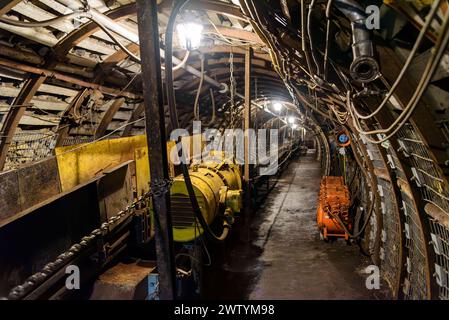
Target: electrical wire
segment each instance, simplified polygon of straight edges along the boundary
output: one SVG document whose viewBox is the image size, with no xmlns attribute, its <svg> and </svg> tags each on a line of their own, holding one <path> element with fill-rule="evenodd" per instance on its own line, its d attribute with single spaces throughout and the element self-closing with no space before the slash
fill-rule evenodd
<svg viewBox="0 0 449 320">
<path fill-rule="evenodd" d="M 430 26 L 442 0 L 434 2 L 430 11 L 426 18 L 425 23 L 420 32 L 416 40 L 414 45 L 409 54 L 406 61 L 403 66 L 401 70 L 391 88 L 382 102 L 371 114 L 365 116 L 358 113 L 354 107 L 354 113 L 361 119 L 368 119 L 376 115 L 386 104 L 390 99 L 394 93 L 398 85 L 399 85 L 410 66 L 410 65 L 426 34 Z"/>
<path fill-rule="evenodd" d="M 214 34 L 218 36 L 221 40 L 229 45 L 237 47 L 245 47 L 249 45 L 254 46 L 260 46 L 260 44 L 254 43 L 256 42 L 235 40 L 227 37 L 222 34 L 224 33 L 222 33 L 211 19 L 208 19 L 209 23 L 212 25 L 216 32 L 205 32 L 205 34 L 209 33 L 210 34 Z"/>
<path fill-rule="evenodd" d="M 193 187 L 190 177 L 189 169 L 187 165 L 184 152 L 180 153 L 182 158 L 181 165 L 184 179 L 193 211 L 201 226 L 207 235 L 211 240 L 219 243 L 224 241 L 228 234 L 230 226 L 224 224 L 222 234 L 218 236 L 214 234 L 204 217 L 199 206 Z M 177 16 L 182 9 L 190 0 L 179 0 L 175 3 L 166 26 L 166 34 L 165 39 L 166 43 L 165 54 L 165 59 L 166 67 L 171 71 L 173 63 L 172 58 L 173 40 L 174 26 Z M 176 107 L 175 95 L 173 83 L 173 72 L 166 72 L 166 78 L 165 78 L 167 94 L 167 100 L 169 108 L 170 119 L 173 130 L 179 128 L 179 122 Z"/>
<path fill-rule="evenodd" d="M 310 59 L 309 52 L 306 46 L 306 16 L 305 11 L 306 13 L 305 4 L 305 0 L 301 0 L 301 41 L 302 49 L 304 53 L 306 60 L 306 62 L 311 80 L 314 81 L 313 72 L 313 68 L 312 70 Z"/>
<path fill-rule="evenodd" d="M 89 12 L 83 11 L 75 11 L 69 14 L 60 16 L 47 20 L 36 22 L 25 22 L 7 18 L 3 17 L 0 17 L 0 22 L 14 26 L 21 27 L 31 28 L 44 27 L 49 27 L 54 24 L 59 22 L 73 18 L 90 18 L 93 16 Z"/>
<path fill-rule="evenodd" d="M 367 140 L 373 143 L 378 144 L 388 140 L 401 129 L 411 116 L 434 74 L 439 64 L 440 60 L 446 49 L 449 39 L 449 32 L 447 32 L 449 28 L 449 10 L 444 17 L 442 30 L 432 51 L 432 55 L 429 59 L 422 76 L 414 93 L 409 102 L 400 115 L 389 128 L 376 130 L 366 131 L 363 130 L 358 119 L 353 112 L 354 108 L 349 91 L 347 94 L 347 98 L 348 108 L 351 113 L 355 129 L 360 133 L 366 136 Z M 379 140 L 375 140 L 368 137 L 367 135 L 371 134 L 388 132 L 393 129 L 395 128 L 390 134 Z"/>
<path fill-rule="evenodd" d="M 316 0 L 312 0 L 310 4 L 308 9 L 307 20 L 307 30 L 312 58 L 316 66 L 318 75 L 321 75 L 321 68 L 317 58 L 316 55 L 313 42 L 312 31 L 311 32 L 312 26 L 311 27 L 312 21 L 312 12 L 316 3 Z"/>
<path fill-rule="evenodd" d="M 330 16 L 330 12 L 333 2 L 333 0 L 328 0 L 328 2 L 326 8 L 326 21 L 327 19 L 326 26 L 326 41 L 324 57 L 323 70 L 323 78 L 326 82 L 327 81 L 328 67 L 329 47 L 330 41 L 330 29 L 331 23 Z"/>
<path fill-rule="evenodd" d="M 139 64 L 141 64 L 141 59 L 137 56 L 134 54 L 114 36 L 112 31 L 111 31 L 107 28 L 101 23 L 97 20 L 93 18 L 90 19 L 97 24 L 111 39 L 115 43 L 119 46 L 121 50 L 125 52 L 129 57 L 131 60 Z"/>
<path fill-rule="evenodd" d="M 77 17 L 80 18 L 88 18 L 102 29 L 102 31 L 106 33 L 111 40 L 119 46 L 121 50 L 127 54 L 132 61 L 141 64 L 141 59 L 130 51 L 125 45 L 114 36 L 113 32 L 106 27 L 100 22 L 92 16 L 92 14 L 88 11 L 75 11 L 75 12 L 44 21 L 36 22 L 24 22 L 6 18 L 4 17 L 0 17 L 0 22 L 14 26 L 21 27 L 31 28 L 42 27 L 49 27 L 54 24 L 62 21 Z M 173 67 L 173 70 L 177 70 L 183 67 L 187 61 L 191 52 L 187 50 L 185 55 L 181 63 Z M 165 66 L 161 66 L 162 70 L 165 70 Z M 138 45 L 138 43 L 132 42 L 134 43 Z"/>
<path fill-rule="evenodd" d="M 141 58 L 134 54 L 113 35 L 113 31 L 110 30 L 97 20 L 93 18 L 91 18 L 93 22 L 95 22 L 111 39 L 111 40 L 119 46 L 121 50 L 125 52 L 133 62 L 135 62 L 139 64 L 141 64 Z M 186 49 L 186 53 L 184 56 L 183 60 L 177 65 L 173 67 L 173 71 L 179 70 L 179 69 L 183 68 L 186 63 L 187 62 L 190 55 L 190 51 Z M 165 70 L 165 66 L 161 66 L 161 70 Z"/>
<path fill-rule="evenodd" d="M 200 96 L 201 94 L 201 90 L 203 85 L 204 79 L 204 73 L 205 59 L 203 55 L 202 54 L 200 58 L 201 62 L 201 75 L 195 99 L 194 106 L 194 119 L 198 121 L 200 120 L 199 101 Z"/>
<path fill-rule="evenodd" d="M 145 115 L 144 117 L 138 119 L 134 121 L 125 123 L 124 125 L 120 126 L 109 133 L 99 138 L 81 145 L 77 147 L 73 148 L 61 153 L 57 154 L 57 156 L 60 156 L 65 154 L 70 153 L 83 148 L 94 143 L 105 139 L 106 138 L 111 136 L 118 131 L 119 131 L 123 128 L 129 125 L 132 125 L 145 119 Z"/>
<path fill-rule="evenodd" d="M 214 89 L 210 88 L 210 95 L 212 107 L 212 116 L 210 122 L 206 124 L 207 127 L 212 125 L 214 122 L 215 124 L 216 112 L 215 98 L 214 95 L 213 90 Z"/>
</svg>

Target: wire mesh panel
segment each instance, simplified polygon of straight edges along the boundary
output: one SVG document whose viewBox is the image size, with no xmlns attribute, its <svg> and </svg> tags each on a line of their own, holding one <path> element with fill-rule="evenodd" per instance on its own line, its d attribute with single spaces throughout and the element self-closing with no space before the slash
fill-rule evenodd
<svg viewBox="0 0 449 320">
<path fill-rule="evenodd" d="M 380 254 L 382 275 L 391 288 L 392 292 L 397 293 L 399 288 L 402 260 L 402 248 L 401 227 L 399 213 L 394 198 L 394 191 L 389 181 L 379 178 L 378 181 L 378 185 L 381 195 L 382 226 L 381 237 L 381 247 Z"/>
<path fill-rule="evenodd" d="M 369 181 L 361 180 L 360 189 L 361 187 L 361 194 L 365 194 L 365 198 L 366 199 L 362 200 L 364 205 L 364 209 L 366 213 L 370 214 L 370 219 L 366 229 L 366 233 L 365 237 L 368 242 L 369 253 L 370 253 L 374 263 L 379 263 L 379 257 L 380 227 L 381 229 L 380 222 L 381 220 L 380 213 L 376 205 L 376 197 L 375 190 L 375 185 L 373 191 L 371 191 L 371 181 L 376 181 L 376 177 L 372 175 L 371 171 L 367 171 Z M 358 137 L 359 142 L 364 142 L 364 146 L 360 143 L 357 144 L 358 148 L 356 150 L 363 148 L 363 153 L 360 149 L 359 156 L 362 158 L 370 158 L 368 159 L 364 159 L 365 163 L 372 163 L 373 155 L 367 145 L 365 141 Z M 371 201 L 374 201 L 372 213 L 368 213 L 369 210 L 368 205 Z M 358 138 L 354 136 L 354 139 Z"/>
<path fill-rule="evenodd" d="M 369 159 L 373 165 L 375 172 L 375 177 L 377 184 L 377 191 L 380 201 L 381 228 L 380 233 L 380 253 L 379 253 L 382 276 L 389 286 L 394 296 L 399 292 L 402 260 L 402 240 L 400 212 L 396 204 L 395 194 L 389 174 L 388 170 L 379 149 L 379 146 L 372 144 L 361 136 L 360 139 L 366 146 L 367 152 Z"/>
<path fill-rule="evenodd" d="M 422 213 L 418 211 L 414 196 L 411 191 L 409 180 L 402 167 L 401 162 L 398 158 L 395 151 L 390 147 L 389 152 L 394 165 L 401 192 L 402 204 L 402 209 L 405 219 L 404 224 L 406 257 L 406 275 L 404 281 L 403 290 L 405 299 L 426 299 L 430 297 L 430 274 L 426 238 L 424 224 L 427 222 L 422 220 L 427 218 Z M 413 161 L 426 161 L 420 158 L 419 154 L 410 153 L 409 147 L 410 143 L 419 144 L 422 148 L 424 145 L 417 138 L 417 136 L 412 126 L 408 126 L 398 133 L 398 142 L 400 147 L 397 151 L 402 153 L 408 157 Z M 423 168 L 428 165 L 423 164 Z M 412 168 L 412 171 L 417 171 Z"/>
<path fill-rule="evenodd" d="M 449 215 L 449 192 L 444 187 L 443 178 L 438 166 L 431 157 L 427 149 L 427 147 L 410 125 L 408 125 L 399 132 L 401 144 L 403 145 L 403 150 L 406 155 L 410 157 L 413 166 L 412 170 L 414 175 L 414 179 L 421 191 L 423 199 L 428 202 L 434 204 L 443 210 Z"/>
<path fill-rule="evenodd" d="M 29 132 L 24 133 L 19 133 L 15 134 L 9 147 L 5 165 L 5 170 L 14 169 L 23 164 L 37 161 L 50 156 L 55 145 L 56 141 L 56 135 L 52 132 Z"/>
<path fill-rule="evenodd" d="M 61 146 L 68 146 L 80 144 L 87 143 L 94 141 L 96 139 L 92 136 L 71 136 L 64 139 L 63 140 Z"/>
<path fill-rule="evenodd" d="M 410 124 L 408 124 L 399 132 L 401 147 L 404 154 L 409 157 L 412 164 L 412 168 L 413 178 L 421 193 L 423 200 L 437 208 L 440 213 L 438 217 L 427 215 L 429 222 L 433 247 L 436 256 L 435 267 L 435 273 L 436 281 L 439 287 L 439 298 L 444 299 L 449 299 L 449 281 L 448 277 L 449 273 L 449 229 L 438 220 L 449 220 L 449 192 L 444 186 L 444 178 L 437 163 L 432 159 L 426 145 Z"/>
<path fill-rule="evenodd" d="M 435 268 L 436 278 L 437 283 L 439 286 L 439 298 L 445 300 L 449 300 L 449 229 L 442 225 L 435 218 L 430 218 L 431 234 L 433 244 L 436 256 Z"/>
<path fill-rule="evenodd" d="M 404 293 L 406 298 L 416 300 L 425 299 L 429 296 L 428 279 L 428 264 L 426 246 L 423 233 L 423 229 L 417 213 L 415 207 L 413 200 L 409 198 L 406 193 L 402 192 L 403 205 L 403 209 L 405 217 L 405 233 L 407 253 L 406 270 L 407 270 L 406 283 L 404 287 Z"/>
</svg>

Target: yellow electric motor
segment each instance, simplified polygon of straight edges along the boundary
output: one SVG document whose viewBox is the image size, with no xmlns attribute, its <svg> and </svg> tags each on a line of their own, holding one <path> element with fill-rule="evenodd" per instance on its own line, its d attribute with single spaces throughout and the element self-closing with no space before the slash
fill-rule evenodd
<svg viewBox="0 0 449 320">
<path fill-rule="evenodd" d="M 206 222 L 210 225 L 219 214 L 225 210 L 232 213 L 240 212 L 241 206 L 241 174 L 238 166 L 233 164 L 212 162 L 203 165 L 193 166 L 189 169 L 192 185 L 203 216 Z M 173 223 L 173 232 L 174 240 L 178 242 L 188 242 L 193 240 L 197 237 L 202 234 L 203 230 L 195 216 L 190 201 L 183 175 L 174 178 L 174 182 L 171 188 L 171 208 Z"/>
</svg>

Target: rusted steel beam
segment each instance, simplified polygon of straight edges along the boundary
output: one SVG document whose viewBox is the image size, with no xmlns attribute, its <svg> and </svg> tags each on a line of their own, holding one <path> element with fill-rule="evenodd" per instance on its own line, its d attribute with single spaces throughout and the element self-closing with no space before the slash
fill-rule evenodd
<svg viewBox="0 0 449 320">
<path fill-rule="evenodd" d="M 61 118 L 62 118 L 61 122 L 58 128 L 56 142 L 55 147 L 63 146 L 64 139 L 68 136 L 70 129 L 71 125 L 70 116 L 73 115 L 74 110 L 78 109 L 82 104 L 85 99 L 90 95 L 91 91 L 90 89 L 82 89 L 78 93 L 72 100 Z"/>
<path fill-rule="evenodd" d="M 137 17 L 141 51 L 144 98 L 145 119 L 150 169 L 151 185 L 156 186 L 159 182 L 166 181 L 169 177 L 167 151 L 166 146 L 165 119 L 162 86 L 157 9 L 156 0 L 137 0 Z M 175 266 L 172 227 L 169 192 L 158 195 L 153 195 L 153 205 L 155 224 L 155 238 L 160 296 L 161 300 L 170 300 L 175 298 Z"/>
<path fill-rule="evenodd" d="M 238 6 L 217 1 L 199 0 L 192 0 L 185 8 L 196 10 L 210 11 L 233 17 L 242 21 L 246 21 L 246 19 Z M 264 44 L 256 34 L 245 30 L 237 30 L 232 28 L 218 27 L 219 30 L 223 35 L 243 40 L 255 42 L 264 45 Z M 104 73 L 117 63 L 127 57 L 126 53 L 120 50 L 108 57 L 104 62 L 99 65 L 98 70 Z M 139 48 L 137 44 L 132 43 L 127 46 L 128 50 L 133 53 L 137 53 Z M 163 8 L 171 9 L 171 1 L 164 1 L 159 5 L 159 9 L 165 9 Z M 267 61 L 271 61 L 268 55 L 264 55 Z M 209 27 L 208 31 L 216 31 Z"/>
<path fill-rule="evenodd" d="M 80 28 L 76 29 L 63 39 L 57 46 L 57 48 L 54 48 L 57 56 L 59 56 L 63 59 L 65 59 L 65 56 L 69 50 L 75 46 L 80 42 L 87 38 L 96 32 L 100 29 L 94 22 L 90 21 L 82 25 Z M 131 3 L 126 5 L 122 6 L 105 13 L 106 16 L 113 20 L 118 21 L 123 20 L 135 14 L 135 3 Z"/>
<path fill-rule="evenodd" d="M 138 120 L 140 116 L 144 113 L 144 104 L 142 103 L 140 103 L 133 111 L 131 116 L 129 120 L 128 119 L 127 124 L 124 129 L 122 133 L 123 138 L 124 137 L 129 136 L 131 135 L 133 126 L 134 126 L 134 122 Z"/>
<path fill-rule="evenodd" d="M 192 0 L 186 4 L 185 8 L 191 10 L 195 10 L 208 11 L 217 13 L 237 19 L 241 21 L 248 21 L 241 11 L 239 6 L 233 4 L 215 0 Z M 173 1 L 166 0 L 162 1 L 159 7 L 159 10 L 170 10 L 172 7 Z"/>
<path fill-rule="evenodd" d="M 45 62 L 44 58 L 33 52 L 25 51 L 18 48 L 0 44 L 0 55 L 13 60 L 25 62 L 29 64 L 41 65 Z M 93 78 L 93 72 L 85 68 L 76 65 L 62 64 L 64 63 L 59 63 L 55 66 L 55 70 L 67 73 L 75 74 L 84 77 L 89 78 Z"/>
<path fill-rule="evenodd" d="M 102 77 L 107 76 L 112 69 L 121 61 L 127 58 L 128 56 L 124 51 L 120 49 L 106 58 L 103 62 L 99 63 L 95 68 L 95 72 L 96 74 L 95 78 L 95 82 L 100 81 Z M 126 48 L 131 52 L 135 54 L 139 52 L 139 45 L 134 43 L 130 43 Z"/>
<path fill-rule="evenodd" d="M 119 95 L 129 98 L 133 99 L 137 99 L 141 98 L 140 96 L 129 92 L 103 86 L 96 83 L 89 82 L 70 76 L 66 75 L 50 70 L 42 68 L 35 67 L 4 59 L 0 57 L 0 65 L 12 69 L 22 71 L 38 75 L 48 78 L 53 78 L 69 83 L 81 86 L 86 88 L 95 89 L 103 93 L 114 96 Z"/>
<path fill-rule="evenodd" d="M 201 47 L 197 50 L 202 53 L 210 55 L 217 54 L 217 55 L 224 54 L 228 55 L 232 52 L 236 58 L 236 55 L 245 55 L 245 50 L 237 47 L 232 47 L 228 45 L 220 45 L 218 46 L 205 47 Z M 268 54 L 259 52 L 254 52 L 253 55 L 254 58 L 265 61 L 268 63 L 272 62 L 270 57 Z M 182 76 L 188 72 L 183 69 L 179 69 L 174 72 L 174 77 L 175 79 Z M 192 64 L 192 67 L 198 68 L 201 66 L 198 64 Z"/>
<path fill-rule="evenodd" d="M 2 128 L 0 142 L 0 170 L 2 170 L 5 164 L 6 160 L 7 152 L 13 138 L 12 134 L 18 126 L 19 122 L 26 110 L 26 106 L 37 91 L 40 85 L 45 81 L 45 77 L 34 77 L 27 80 L 19 94 L 15 99 L 13 104 L 10 109 L 7 115 Z"/>
<path fill-rule="evenodd" d="M 226 37 L 232 38 L 233 39 L 242 40 L 265 46 L 265 44 L 260 38 L 258 35 L 252 32 L 240 29 L 233 28 L 227 27 L 216 26 L 216 28 L 212 27 L 205 28 L 203 32 L 205 33 L 203 34 L 213 33 L 217 33 L 218 29 L 218 33 Z"/>
<path fill-rule="evenodd" d="M 280 84 L 284 87 L 286 87 L 280 79 L 278 74 L 274 71 L 258 68 L 252 67 L 252 77 L 256 77 L 261 78 L 260 75 L 264 76 L 271 77 L 273 82 L 276 82 Z M 217 79 L 217 81 L 226 81 L 229 77 L 229 68 L 224 67 L 222 68 L 218 68 L 210 69 L 209 76 L 213 78 Z M 198 86 L 199 79 L 195 79 L 190 81 L 179 88 L 181 90 L 188 90 L 194 88 Z M 240 75 L 244 75 L 245 69 L 243 68 L 234 68 L 234 74 L 236 78 Z"/>
<path fill-rule="evenodd" d="M 27 51 L 21 50 L 20 48 L 12 47 L 0 43 L 0 55 L 16 60 L 23 61 L 25 61 L 31 64 L 41 64 L 45 61 L 42 57 L 35 53 Z"/>
<path fill-rule="evenodd" d="M 204 54 L 228 54 L 232 52 L 235 55 L 245 55 L 245 50 L 241 48 L 237 47 L 232 47 L 228 45 L 216 45 L 218 46 L 205 47 L 201 47 L 197 50 Z M 270 55 L 259 50 L 253 52 L 253 57 L 259 59 L 264 60 L 271 63 L 272 59 L 271 61 Z"/>
<path fill-rule="evenodd" d="M 201 10 L 215 12 L 220 14 L 227 15 L 240 20 L 247 21 L 247 19 L 241 11 L 239 6 L 232 4 L 219 1 L 203 0 L 193 0 L 188 4 L 186 6 L 187 9 L 197 10 Z"/>
<path fill-rule="evenodd" d="M 23 0 L 0 0 L 0 17 L 9 11 L 16 5 Z"/>
<path fill-rule="evenodd" d="M 101 120 L 96 129 L 95 134 L 95 138 L 97 139 L 102 137 L 105 133 L 108 127 L 114 116 L 118 111 L 123 104 L 124 104 L 125 100 L 124 98 L 120 98 L 115 100 L 112 104 L 105 112 Z"/>
</svg>

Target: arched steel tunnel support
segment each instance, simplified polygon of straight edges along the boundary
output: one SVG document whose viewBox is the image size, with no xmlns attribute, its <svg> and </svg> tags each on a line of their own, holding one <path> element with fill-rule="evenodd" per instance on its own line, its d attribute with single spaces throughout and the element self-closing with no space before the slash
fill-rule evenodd
<svg viewBox="0 0 449 320">
<path fill-rule="evenodd" d="M 2 133 L 2 137 L 0 144 L 0 171 L 4 167 L 9 147 L 20 120 L 24 114 L 27 106 L 36 93 L 39 88 L 47 78 L 47 75 L 36 76 L 32 75 L 24 84 L 19 94 L 14 101 L 10 111 L 7 116 L 4 123 Z M 56 45 L 46 58 L 45 69 L 53 70 L 59 60 L 64 59 L 69 50 L 78 43 L 100 29 L 94 22 L 89 22 L 75 30 Z M 132 5 L 127 5 L 111 11 L 107 14 L 112 20 L 122 19 L 135 12 L 135 7 L 133 3 Z"/>
</svg>

